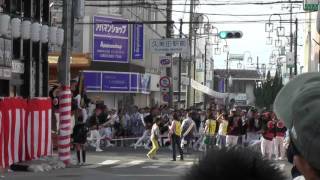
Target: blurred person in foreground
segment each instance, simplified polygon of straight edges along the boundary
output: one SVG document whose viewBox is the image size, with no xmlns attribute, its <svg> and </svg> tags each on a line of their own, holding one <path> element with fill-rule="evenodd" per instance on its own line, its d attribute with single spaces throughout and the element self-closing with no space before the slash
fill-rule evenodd
<svg viewBox="0 0 320 180">
<path fill-rule="evenodd" d="M 194 165 L 184 178 L 184 180 L 233 180 L 237 179 L 244 180 L 284 180 L 285 178 L 278 168 L 274 165 L 273 165 L 271 161 L 262 158 L 262 157 L 259 153 L 250 149 L 245 148 L 241 147 L 232 147 L 230 148 L 214 149 L 206 154 L 198 163 Z"/>
<path fill-rule="evenodd" d="M 288 158 L 292 160 L 294 167 L 303 175 L 296 179 L 316 180 L 320 180 L 320 119 L 319 121 L 320 113 L 319 109 L 320 105 L 320 73 L 316 73 L 309 73 L 303 74 L 290 81 L 279 93 L 275 99 L 274 108 L 276 114 L 278 118 L 284 121 L 286 126 L 289 130 L 290 142 L 288 153 L 292 155 Z"/>
</svg>

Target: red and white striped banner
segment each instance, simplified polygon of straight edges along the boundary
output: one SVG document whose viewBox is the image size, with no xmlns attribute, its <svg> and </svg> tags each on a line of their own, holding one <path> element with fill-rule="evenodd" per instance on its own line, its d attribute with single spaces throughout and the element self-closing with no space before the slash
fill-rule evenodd
<svg viewBox="0 0 320 180">
<path fill-rule="evenodd" d="M 66 86 L 62 86 L 61 89 L 59 96 L 59 102 L 60 121 L 58 143 L 58 147 L 59 159 L 65 163 L 65 164 L 69 164 L 71 159 L 70 143 L 71 143 L 70 137 L 72 129 L 71 128 L 71 106 L 72 96 L 71 92 L 70 87 Z"/>
<path fill-rule="evenodd" d="M 51 131 L 51 100 L 47 98 L 39 99 L 35 99 L 28 101 L 18 98 L 5 98 L 0 101 L 0 163 L 3 167 L 7 167 L 14 163 L 38 158 L 42 156 L 47 156 L 52 154 Z"/>
<path fill-rule="evenodd" d="M 26 126 L 27 135 L 26 139 L 27 143 L 27 157 L 30 159 L 34 159 L 38 158 L 42 156 L 47 156 L 52 154 L 51 131 L 51 118 L 52 114 L 51 109 L 51 102 L 46 99 L 34 99 L 29 101 L 28 106 L 28 120 Z M 47 120 L 50 119 L 50 121 Z"/>
</svg>

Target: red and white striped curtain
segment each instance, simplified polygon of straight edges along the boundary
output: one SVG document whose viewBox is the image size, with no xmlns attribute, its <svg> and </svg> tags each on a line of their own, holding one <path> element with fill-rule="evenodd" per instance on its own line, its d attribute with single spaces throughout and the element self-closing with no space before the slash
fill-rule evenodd
<svg viewBox="0 0 320 180">
<path fill-rule="evenodd" d="M 7 167 L 14 163 L 38 158 L 42 156 L 47 156 L 52 154 L 51 135 L 51 100 L 48 98 L 43 98 L 33 99 L 28 101 L 20 98 L 5 98 L 0 101 L 0 163 L 3 167 Z"/>
</svg>

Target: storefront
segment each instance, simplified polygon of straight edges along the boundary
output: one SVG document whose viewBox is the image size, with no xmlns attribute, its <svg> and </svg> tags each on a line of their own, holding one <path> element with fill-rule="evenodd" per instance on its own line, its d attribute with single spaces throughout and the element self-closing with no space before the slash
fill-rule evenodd
<svg viewBox="0 0 320 180">
<path fill-rule="evenodd" d="M 134 104 L 140 107 L 145 107 L 150 105 L 150 98 L 151 74 L 144 74 L 128 72 L 101 71 L 84 71 L 83 73 L 85 90 L 89 98 L 95 101 L 101 101 L 110 108 L 114 108 L 118 109 L 126 107 Z"/>
<path fill-rule="evenodd" d="M 79 73 L 84 70 L 89 68 L 91 64 L 91 59 L 89 54 L 75 53 L 73 55 L 72 53 L 70 68 L 70 73 L 71 79 L 73 79 L 79 76 Z M 49 78 L 50 82 L 57 82 L 58 80 L 58 61 L 60 54 L 58 53 L 49 53 L 48 59 L 49 65 Z"/>
</svg>

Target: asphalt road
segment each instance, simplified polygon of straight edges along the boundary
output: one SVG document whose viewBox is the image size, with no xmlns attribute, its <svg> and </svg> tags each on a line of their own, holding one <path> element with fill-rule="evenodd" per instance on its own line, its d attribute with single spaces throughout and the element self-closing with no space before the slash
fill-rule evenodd
<svg viewBox="0 0 320 180">
<path fill-rule="evenodd" d="M 170 161 L 171 154 L 168 150 L 161 150 L 158 156 L 159 160 L 148 160 L 145 155 L 148 150 L 140 149 L 141 150 L 115 148 L 101 153 L 92 152 L 88 153 L 87 165 L 81 167 L 77 166 L 70 168 L 41 173 L 17 172 L 7 173 L 5 179 L 24 180 L 101 180 L 105 179 L 112 180 L 150 180 L 148 179 L 157 180 L 177 180 L 182 179 L 183 176 L 197 159 L 202 155 L 198 153 L 191 155 L 186 155 L 185 161 L 178 161 L 174 162 Z M 279 167 L 287 174 L 289 173 L 290 167 L 286 162 L 278 162 Z"/>
</svg>

